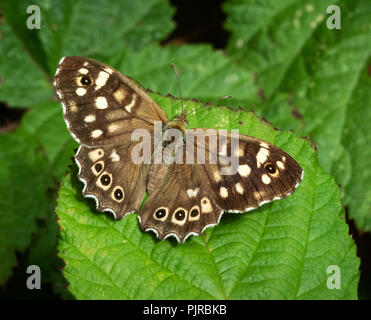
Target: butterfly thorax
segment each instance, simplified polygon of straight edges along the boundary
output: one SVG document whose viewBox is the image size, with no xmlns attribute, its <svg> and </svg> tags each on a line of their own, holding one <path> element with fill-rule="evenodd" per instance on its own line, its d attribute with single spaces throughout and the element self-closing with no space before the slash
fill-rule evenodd
<svg viewBox="0 0 371 320">
<path fill-rule="evenodd" d="M 188 124 L 186 111 L 179 116 L 175 116 L 173 120 L 167 124 L 167 129 L 176 129 L 180 130 L 183 134 L 184 136 Z"/>
</svg>

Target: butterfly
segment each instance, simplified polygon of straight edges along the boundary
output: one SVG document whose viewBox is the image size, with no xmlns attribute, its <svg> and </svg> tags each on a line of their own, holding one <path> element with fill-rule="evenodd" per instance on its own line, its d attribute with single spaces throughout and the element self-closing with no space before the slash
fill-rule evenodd
<svg viewBox="0 0 371 320">
<path fill-rule="evenodd" d="M 61 59 L 57 68 L 54 81 L 54 86 L 63 108 L 64 120 L 71 135 L 80 145 L 74 158 L 79 170 L 78 177 L 84 184 L 82 192 L 83 196 L 95 199 L 97 211 L 112 213 L 115 219 L 119 219 L 131 213 L 138 212 L 139 223 L 142 231 L 153 231 L 160 240 L 172 236 L 182 243 L 191 235 L 200 235 L 207 227 L 217 225 L 224 212 L 244 212 L 252 210 L 268 202 L 286 197 L 296 189 L 302 180 L 304 172 L 296 160 L 282 150 L 268 142 L 247 135 L 215 132 L 210 133 L 206 128 L 187 129 L 187 111 L 169 121 L 167 115 L 155 101 L 151 99 L 144 89 L 133 80 L 107 65 L 93 59 L 74 56 L 69 56 Z M 154 141 L 159 122 L 161 134 L 175 129 L 181 133 L 181 140 L 184 144 L 176 144 L 177 150 L 186 151 L 186 146 L 193 146 L 206 153 L 204 163 L 195 161 L 154 162 L 154 143 L 142 162 L 133 161 L 133 154 L 145 138 L 133 140 L 133 133 L 140 129 L 148 133 L 147 140 Z M 225 160 L 229 150 L 239 161 L 232 175 L 223 173 L 223 169 L 228 169 Z M 175 140 L 165 141 L 162 136 L 160 155 L 174 155 L 174 151 L 165 148 Z M 140 210 L 140 207 L 147 191 L 148 198 Z M 180 160 L 187 160 L 185 155 L 187 151 L 180 155 Z M 232 143 L 238 141 L 237 148 L 232 150 Z M 198 139 L 188 140 L 184 138 L 192 135 Z M 214 147 L 209 147 L 211 141 L 217 142 Z"/>
</svg>

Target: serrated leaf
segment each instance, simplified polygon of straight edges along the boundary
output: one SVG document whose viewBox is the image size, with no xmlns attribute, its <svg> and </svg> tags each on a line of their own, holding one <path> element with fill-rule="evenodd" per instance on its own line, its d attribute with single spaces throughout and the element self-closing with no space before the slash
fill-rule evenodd
<svg viewBox="0 0 371 320">
<path fill-rule="evenodd" d="M 174 24 L 171 20 L 173 10 L 167 0 L 140 0 L 136 1 L 126 0 L 115 1 L 107 5 L 106 1 L 101 0 L 59 1 L 40 0 L 37 4 L 41 10 L 41 30 L 27 30 L 26 21 L 29 16 L 26 12 L 27 7 L 35 3 L 29 0 L 3 0 L 1 6 L 4 17 L 2 24 L 2 34 L 0 50 L 0 100 L 14 106 L 28 107 L 33 104 L 43 101 L 53 94 L 51 79 L 54 74 L 57 64 L 62 56 L 71 55 L 87 56 L 92 55 L 112 55 L 126 48 L 139 48 L 164 38 L 173 28 Z"/>
<path fill-rule="evenodd" d="M 277 145 L 296 158 L 305 171 L 304 181 L 293 195 L 284 200 L 276 201 L 250 213 L 240 214 L 225 214 L 219 225 L 207 231 L 204 235 L 187 240 L 185 244 L 178 244 L 170 240 L 158 241 L 153 234 L 140 232 L 136 214 L 128 216 L 117 222 L 106 215 L 97 213 L 94 209 L 94 203 L 81 197 L 82 184 L 76 179 L 76 168 L 64 179 L 59 194 L 56 211 L 61 229 L 59 251 L 66 264 L 64 274 L 70 284 L 70 290 L 77 299 L 357 299 L 358 270 L 359 264 L 354 243 L 348 234 L 348 230 L 340 200 L 340 192 L 333 179 L 321 169 L 315 153 L 305 140 L 299 139 L 292 133 L 274 130 L 271 126 L 261 121 L 251 112 L 234 112 L 229 109 L 212 107 L 208 109 L 199 109 L 195 115 L 189 117 L 190 127 L 237 128 L 243 133 L 259 137 Z M 331 290 L 327 288 L 327 268 L 331 265 L 338 265 L 341 271 L 341 290 Z M 170 116 L 180 112 L 180 101 L 151 94 Z M 192 109 L 200 104 L 186 100 L 185 105 Z"/>
<path fill-rule="evenodd" d="M 22 43 L 18 40 L 7 22 L 6 18 L 3 18 L 1 26 L 0 53 L 0 101 L 8 103 L 10 105 L 18 107 L 28 107 L 34 103 L 42 101 L 51 97 L 53 92 L 47 82 L 47 74 L 38 63 L 28 55 L 22 46 Z"/>
<path fill-rule="evenodd" d="M 141 83 L 144 87 L 149 88 L 154 91 L 158 91 L 164 95 L 169 93 L 175 96 L 179 97 L 179 90 L 174 71 L 170 63 L 174 63 L 180 78 L 181 91 L 184 97 L 199 99 L 205 102 L 209 102 L 227 95 L 233 96 L 228 100 L 228 104 L 237 106 L 247 102 L 256 100 L 256 88 L 253 81 L 253 77 L 252 73 L 243 70 L 234 64 L 232 60 L 220 51 L 214 51 L 209 45 L 184 45 L 180 47 L 172 46 L 161 48 L 157 45 L 152 45 L 134 53 L 130 52 L 122 56 L 119 61 L 115 61 L 111 64 L 125 74 L 132 77 Z"/>
<path fill-rule="evenodd" d="M 31 110 L 26 113 L 22 120 L 21 127 L 36 136 L 43 147 L 47 158 L 55 176 L 58 181 L 64 176 L 67 170 L 67 166 L 73 163 L 71 159 L 74 155 L 74 150 L 79 146 L 71 137 L 67 130 L 66 125 L 63 119 L 62 109 L 59 102 L 46 102 L 37 105 Z"/>
<path fill-rule="evenodd" d="M 356 88 L 352 99 L 347 109 L 346 123 L 344 127 L 342 143 L 346 149 L 347 153 L 351 155 L 350 160 L 352 169 L 352 173 L 346 186 L 345 201 L 349 208 L 349 216 L 354 219 L 358 228 L 362 230 L 371 231 L 371 172 L 370 168 L 371 148 L 370 150 L 371 138 L 370 126 L 371 120 L 371 94 L 370 90 L 371 86 L 371 77 L 369 71 L 369 67 L 366 67 L 361 74 L 357 88 Z M 347 164 L 343 158 L 339 163 L 339 168 Z M 371 59 L 368 64 L 371 64 Z"/>
<path fill-rule="evenodd" d="M 15 250 L 22 251 L 30 244 L 31 236 L 32 232 L 36 229 L 36 219 L 44 217 L 46 215 L 48 204 L 47 189 L 51 184 L 50 172 L 34 138 L 25 132 L 18 131 L 17 133 L 1 135 L 0 144 L 0 253 L 1 258 L 0 267 L 0 283 L 3 283 L 11 273 L 11 269 L 16 263 Z"/>
<path fill-rule="evenodd" d="M 54 292 L 61 295 L 63 299 L 72 299 L 72 296 L 67 289 L 67 283 L 62 273 L 63 262 L 56 254 L 57 249 L 58 229 L 55 220 L 56 218 L 54 214 L 50 214 L 43 220 L 42 221 L 33 235 L 31 244 L 28 251 L 27 260 L 27 265 L 35 265 L 39 266 L 42 272 L 41 281 L 43 284 L 48 283 L 52 283 L 53 285 Z M 48 211 L 50 213 L 55 205 L 54 201 L 50 201 L 50 207 Z"/>
<path fill-rule="evenodd" d="M 362 71 L 367 65 L 367 61 L 371 53 L 371 30 L 369 22 L 371 18 L 371 4 L 368 0 L 318 1 L 280 1 L 257 1 L 251 0 L 239 1 L 229 0 L 224 8 L 230 15 L 227 21 L 227 26 L 233 33 L 229 46 L 229 52 L 247 70 L 256 72 L 258 85 L 262 88 L 261 96 L 268 99 L 253 106 L 257 113 L 284 129 L 293 129 L 297 134 L 308 136 L 318 145 L 320 164 L 328 171 L 334 174 L 338 182 L 348 191 L 347 184 L 353 171 L 350 164 L 352 155 L 347 152 L 346 147 L 341 145 L 344 125 L 347 121 L 347 106 L 351 103 L 359 85 L 359 77 Z M 331 30 L 327 28 L 326 20 L 330 15 L 326 13 L 327 6 L 337 4 L 341 10 L 341 30 Z M 250 29 L 248 20 L 252 17 L 261 21 Z M 274 104 L 277 99 L 282 99 L 280 107 Z M 356 185 L 362 185 L 363 180 L 358 180 Z M 350 213 L 356 217 L 358 213 Z M 361 201 L 357 204 L 361 208 Z M 357 206 L 352 206 L 355 211 Z"/>
</svg>

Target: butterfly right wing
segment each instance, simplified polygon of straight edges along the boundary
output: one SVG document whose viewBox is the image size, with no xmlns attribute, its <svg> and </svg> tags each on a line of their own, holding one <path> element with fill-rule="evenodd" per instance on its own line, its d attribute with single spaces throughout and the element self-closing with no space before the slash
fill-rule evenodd
<svg viewBox="0 0 371 320">
<path fill-rule="evenodd" d="M 168 120 L 166 114 L 145 92 L 129 78 L 108 66 L 100 62 L 87 58 L 71 56 L 62 59 L 57 70 L 54 83 L 57 94 L 62 104 L 64 119 L 71 134 L 78 143 L 89 146 L 124 145 L 129 146 L 131 133 L 137 128 L 153 131 L 154 121 L 161 121 L 165 124 Z"/>
<path fill-rule="evenodd" d="M 109 211 L 114 215 L 115 219 L 119 219 L 128 214 L 138 211 L 146 190 L 146 180 L 148 175 L 149 165 L 143 164 L 136 164 L 130 160 L 133 147 L 129 148 L 122 146 L 118 146 L 114 148 L 108 147 L 97 147 L 89 148 L 85 146 L 80 146 L 75 156 L 75 162 L 79 168 L 78 177 L 85 185 L 82 191 L 83 197 L 92 198 L 96 201 L 96 207 L 100 212 Z"/>
</svg>

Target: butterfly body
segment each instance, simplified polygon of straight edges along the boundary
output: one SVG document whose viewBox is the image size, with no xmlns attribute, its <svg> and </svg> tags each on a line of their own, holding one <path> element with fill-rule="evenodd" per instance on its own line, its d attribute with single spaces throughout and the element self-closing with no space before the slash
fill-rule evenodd
<svg viewBox="0 0 371 320">
<path fill-rule="evenodd" d="M 191 235 L 201 234 L 206 227 L 218 224 L 224 211 L 243 212 L 256 208 L 265 203 L 288 196 L 299 184 L 303 176 L 303 170 L 293 158 L 282 150 L 267 142 L 253 137 L 208 129 L 187 129 L 187 111 L 168 122 L 167 114 L 134 81 L 108 66 L 95 60 L 81 57 L 67 57 L 61 60 L 56 73 L 54 85 L 63 107 L 64 119 L 71 134 L 80 145 L 74 159 L 79 168 L 78 177 L 84 183 L 83 196 L 94 198 L 98 211 L 110 211 L 117 220 L 133 212 L 138 212 L 147 190 L 149 196 L 139 213 L 140 227 L 145 231 L 153 231 L 160 240 L 172 236 L 182 243 Z M 226 163 L 235 158 L 239 161 L 233 166 Z"/>
</svg>

